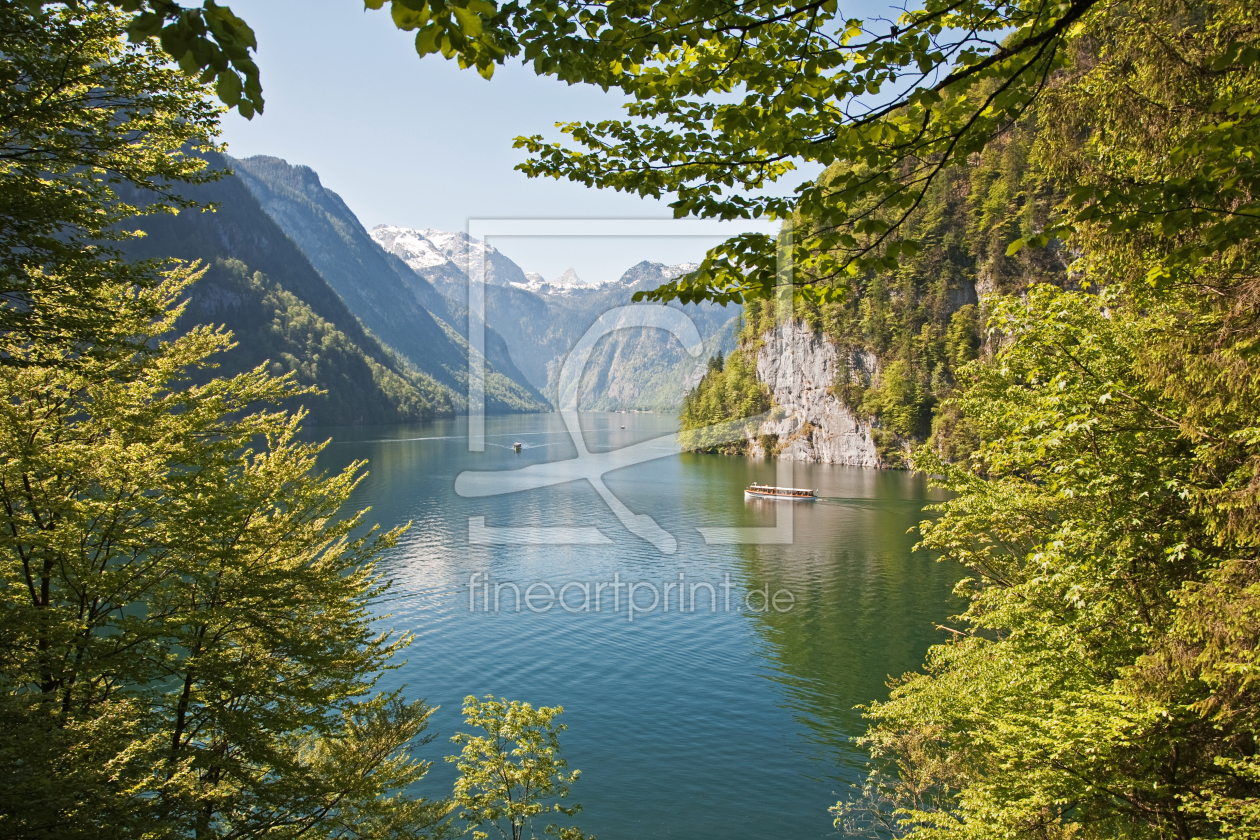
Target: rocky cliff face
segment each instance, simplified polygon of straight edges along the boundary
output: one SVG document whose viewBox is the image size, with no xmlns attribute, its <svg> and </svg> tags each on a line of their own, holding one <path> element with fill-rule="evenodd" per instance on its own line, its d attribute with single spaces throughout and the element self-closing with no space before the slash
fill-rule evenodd
<svg viewBox="0 0 1260 840">
<path fill-rule="evenodd" d="M 765 457 L 765 445 L 771 446 L 773 454 L 788 460 L 868 467 L 884 467 L 877 452 L 869 421 L 856 419 L 835 395 L 832 388 L 842 365 L 860 369 L 877 380 L 879 367 L 874 356 L 867 353 L 841 354 L 834 344 L 812 330 L 807 323 L 795 320 L 778 327 L 768 335 L 756 355 L 757 378 L 769 387 L 776 407 L 771 418 L 762 424 L 756 437 L 750 441 L 749 454 L 755 457 Z"/>
</svg>

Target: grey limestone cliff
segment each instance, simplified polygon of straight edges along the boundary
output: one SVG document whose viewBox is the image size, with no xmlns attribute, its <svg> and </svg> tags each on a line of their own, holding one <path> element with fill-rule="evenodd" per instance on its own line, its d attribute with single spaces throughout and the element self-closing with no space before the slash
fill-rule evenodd
<svg viewBox="0 0 1260 840">
<path fill-rule="evenodd" d="M 870 353 L 842 354 L 835 345 L 802 321 L 792 320 L 764 336 L 764 342 L 756 353 L 757 378 L 769 387 L 775 406 L 771 419 L 764 422 L 750 443 L 749 455 L 764 457 L 763 441 L 775 440 L 776 456 L 787 460 L 868 467 L 884 467 L 878 454 L 869 421 L 856 418 L 836 396 L 832 388 L 842 365 L 859 368 L 878 378 L 878 364 Z"/>
</svg>

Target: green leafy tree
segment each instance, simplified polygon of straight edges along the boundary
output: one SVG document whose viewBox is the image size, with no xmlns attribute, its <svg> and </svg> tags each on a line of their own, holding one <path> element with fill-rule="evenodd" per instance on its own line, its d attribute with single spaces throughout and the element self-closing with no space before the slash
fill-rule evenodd
<svg viewBox="0 0 1260 840">
<path fill-rule="evenodd" d="M 516 0 L 479 19 L 504 57 L 522 57 L 540 74 L 621 91 L 630 98 L 625 119 L 563 124 L 568 144 L 526 136 L 516 141 L 534 156 L 520 168 L 529 175 L 554 177 L 653 197 L 672 196 L 675 214 L 730 219 L 767 216 L 796 222 L 795 279 L 820 303 L 843 299 L 866 272 L 895 269 L 921 252 L 924 242 L 909 229 L 934 190 L 989 149 L 1003 147 L 1022 122 L 1034 117 L 1079 129 L 1067 145 L 1085 141 L 1103 156 L 1127 138 L 1121 127 L 1166 130 L 1161 157 L 1171 168 L 1113 155 L 1113 178 L 1078 165 L 1056 217 L 1013 231 L 1006 211 L 985 229 L 1003 238 L 1042 245 L 1097 224 L 1119 230 L 1197 228 L 1155 272 L 1161 277 L 1251 235 L 1257 219 L 1257 177 L 1251 156 L 1260 123 L 1253 87 L 1260 46 L 1249 5 L 1235 0 L 1193 5 L 1165 0 L 1034 2 L 1030 0 L 929 0 L 892 20 L 847 18 L 834 0 L 734 4 L 705 0 L 643 4 L 620 0 L 596 5 L 580 0 Z M 770 297 L 776 284 L 776 243 L 771 236 L 747 234 L 713 249 L 698 270 L 646 295 L 652 299 L 739 301 Z M 1148 124 L 1135 119 L 1145 107 L 1197 86 L 1197 107 Z M 823 164 L 829 172 L 785 192 L 772 189 L 802 162 Z M 419 0 L 395 0 L 422 20 L 442 7 Z M 1155 91 L 1149 101 L 1133 90 Z"/>
<path fill-rule="evenodd" d="M 455 784 L 453 801 L 476 839 L 483 840 L 490 835 L 483 829 L 493 825 L 506 840 L 522 840 L 536 817 L 557 812 L 572 817 L 581 810 L 580 804 L 567 807 L 554 800 L 566 798 L 580 771 L 567 772 L 567 763 L 560 755 L 559 733 L 567 728 L 553 721 L 563 710 L 560 706 L 533 708 L 530 704 L 487 695 L 483 700 L 471 695 L 464 699 L 463 712 L 467 724 L 480 730 L 480 734 L 457 733 L 451 741 L 462 746 L 460 755 L 446 758 L 457 765 L 460 775 Z M 548 824 L 546 833 L 565 840 L 594 840 L 576 828 Z"/>
<path fill-rule="evenodd" d="M 889 21 L 849 19 L 834 2 L 636 4 L 531 3 L 505 9 L 523 54 L 538 70 L 565 79 L 619 88 L 631 98 L 625 119 L 563 125 L 571 143 L 551 143 L 538 136 L 517 140 L 534 155 L 523 171 L 656 197 L 672 195 L 675 214 L 733 219 L 767 216 L 796 222 L 795 283 L 810 287 L 818 302 L 842 299 L 857 278 L 872 270 L 891 270 L 920 251 L 923 244 L 905 230 L 930 196 L 954 171 L 1009 134 L 1068 63 L 1072 45 L 1093 24 L 1124 13 L 1124 7 L 1087 0 L 1059 3 L 932 0 Z M 747 235 L 713 249 L 698 271 L 646 295 L 653 299 L 738 301 L 769 296 L 776 282 L 775 242 L 765 235 Z M 803 161 L 829 166 L 826 178 L 802 182 L 786 194 L 770 188 Z"/>
<path fill-rule="evenodd" d="M 151 266 L 128 264 L 110 242 L 125 236 L 115 226 L 141 209 L 119 199 L 116 187 L 122 183 L 143 189 L 152 197 L 146 212 L 173 211 L 190 204 L 179 198 L 174 186 L 214 178 L 194 152 L 211 146 L 217 131 L 217 110 L 205 101 L 202 88 L 165 64 L 164 57 L 143 46 L 123 42 L 124 14 L 78 7 L 29 8 L 23 3 L 0 3 L 0 227 L 0 332 L 55 354 L 92 352 L 98 321 L 110 313 L 92 309 L 95 288 L 121 283 L 140 285 L 153 281 Z M 12 367 L 32 357 L 27 353 L 0 356 L 0 367 Z M 35 305 L 37 286 L 44 309 Z"/>
<path fill-rule="evenodd" d="M 629 96 L 626 119 L 564 125 L 567 142 L 521 137 L 528 173 L 673 200 L 676 214 L 726 218 L 769 216 L 794 222 L 796 283 L 810 288 L 818 325 L 836 304 L 855 307 L 840 323 L 895 356 L 897 376 L 861 401 L 894 425 L 909 426 L 938 381 L 965 380 L 936 432 L 966 437 L 967 446 L 939 446 L 916 459 L 958 495 L 924 528 L 924 544 L 975 570 L 956 640 L 933 650 L 925 672 L 899 681 L 889 702 L 872 707 L 871 748 L 894 774 L 873 776 L 867 791 L 879 828 L 918 836 L 1155 837 L 1253 836 L 1260 822 L 1254 661 L 1260 532 L 1260 456 L 1256 241 L 1260 187 L 1260 22 L 1255 4 L 1229 0 L 1070 0 L 1060 3 L 930 0 L 890 21 L 847 20 L 834 2 L 599 4 L 556 1 L 502 5 L 513 53 L 561 79 L 617 88 Z M 947 243 L 933 237 L 934 195 L 997 151 L 1006 165 L 974 204 L 976 253 L 1025 258 L 1030 244 L 1060 256 L 1067 281 L 1105 294 L 1034 289 L 1028 302 L 991 300 L 996 319 L 988 348 L 971 347 L 965 323 L 890 312 L 923 299 L 900 291 L 924 273 L 923 254 Z M 741 301 L 770 297 L 779 278 L 773 239 L 745 235 L 712 250 L 699 270 L 645 296 L 651 299 Z M 802 160 L 828 169 L 784 194 L 771 190 Z M 1001 280 L 1001 260 L 990 257 L 985 274 Z M 994 361 L 964 361 L 997 350 Z"/>
<path fill-rule="evenodd" d="M 870 707 L 874 770 L 860 799 L 839 804 L 840 824 L 914 836 L 1253 836 L 1260 817 L 1254 745 L 1260 728 L 1260 700 L 1250 677 L 1257 634 L 1257 433 L 1255 219 L 1246 198 L 1231 191 L 1254 176 L 1253 156 L 1233 142 L 1248 131 L 1240 97 L 1252 97 L 1258 79 L 1254 60 L 1227 45 L 1257 38 L 1255 11 L 1239 4 L 1130 4 L 1085 44 L 1067 73 L 1047 91 L 1033 160 L 1085 202 L 1076 220 L 1074 276 L 1102 295 L 1036 290 L 1027 301 L 993 300 L 998 353 L 991 363 L 974 364 L 944 419 L 972 438 L 970 446 L 921 452 L 915 460 L 957 494 L 937 521 L 923 523 L 924 544 L 975 572 L 963 591 L 970 601 L 953 641 L 932 650 L 924 672 L 897 679 L 890 701 Z"/>
<path fill-rule="evenodd" d="M 1235 832 L 1244 820 L 1220 816 L 1229 807 L 1253 820 L 1254 780 L 1249 775 L 1255 726 L 1253 690 L 1239 682 L 1223 692 L 1226 668 L 1208 639 L 1255 627 L 1249 600 L 1228 591 L 1252 554 L 1245 546 L 1211 537 L 1212 511 L 1197 504 L 1195 444 L 1181 432 L 1185 403 L 1149 381 L 1136 361 L 1145 347 L 1163 343 L 1180 328 L 1175 308 L 1139 311 L 1121 305 L 1120 289 L 1096 295 L 1037 287 L 1026 302 L 1007 300 L 995 305 L 995 326 L 1010 338 L 993 365 L 975 364 L 957 401 L 982 442 L 967 465 L 946 464 L 932 449 L 919 452 L 915 466 L 940 475 L 956 498 L 939 506 L 942 517 L 922 523 L 923 545 L 963 564 L 974 573 L 959 586 L 969 602 L 953 641 L 932 649 L 925 671 L 895 681 L 891 699 L 867 710 L 875 724 L 866 739 L 877 764 L 863 798 L 838 805 L 840 824 L 924 837 L 1105 836 L 1193 837 Z"/>
<path fill-rule="evenodd" d="M 971 434 L 974 452 L 952 451 L 965 466 L 944 464 L 938 451 L 920 453 L 915 464 L 943 476 L 957 496 L 924 531 L 924 544 L 973 569 L 956 639 L 931 651 L 925 671 L 896 680 L 890 702 L 872 706 L 869 740 L 876 762 L 863 803 L 843 802 L 840 817 L 899 835 L 1253 837 L 1260 817 L 1254 746 L 1260 726 L 1260 700 L 1250 677 L 1258 628 L 1256 621 L 1260 387 L 1257 366 L 1255 165 L 1252 138 L 1260 21 L 1246 4 L 1125 3 L 1083 29 L 1068 66 L 1045 92 L 1032 161 L 1068 190 L 1076 278 L 1102 294 L 1035 292 L 1026 303 L 993 300 L 998 354 L 991 364 L 974 364 L 948 419 Z"/>
<path fill-rule="evenodd" d="M 0 546 L 3 574 L 0 644 L 0 759 L 6 784 L 0 798 L 0 833 L 21 837 L 177 836 L 242 837 L 284 834 L 386 836 L 398 826 L 433 824 L 445 807 L 396 794 L 427 770 L 406 749 L 423 732 L 430 709 L 371 691 L 377 675 L 408 640 L 371 630 L 369 601 L 386 587 L 371 563 L 399 534 L 352 536 L 363 516 L 337 516 L 361 473 L 361 464 L 328 478 L 312 471 L 320 445 L 298 442 L 300 416 L 252 409 L 293 395 L 293 385 L 260 369 L 192 386 L 188 377 L 231 343 L 229 335 L 205 326 L 166 340 L 180 310 L 175 301 L 199 275 L 181 268 L 148 289 L 123 284 L 97 290 L 114 315 L 96 325 L 98 354 L 72 359 L 48 358 L 48 351 L 10 342 L 3 351 L 33 356 L 0 381 Z M 37 306 L 55 309 L 57 292 L 35 291 Z"/>
<path fill-rule="evenodd" d="M 139 45 L 151 40 L 176 63 L 185 76 L 201 85 L 214 83 L 214 90 L 222 102 L 248 118 L 263 111 L 259 71 L 250 54 L 257 46 L 253 30 L 227 7 L 210 0 L 205 0 L 200 8 L 187 8 L 171 0 L 16 0 L 5 5 L 11 10 L 38 19 L 68 11 L 75 16 L 92 16 L 102 11 L 117 10 L 115 18 L 123 27 L 130 41 Z"/>
<path fill-rule="evenodd" d="M 230 334 L 206 326 L 174 334 L 189 287 L 201 274 L 192 267 L 126 263 L 108 245 L 116 224 L 143 209 L 118 200 L 118 185 L 150 190 L 158 209 L 179 209 L 178 187 L 207 177 L 192 148 L 213 138 L 215 109 L 205 103 L 205 90 L 168 66 L 154 44 L 123 42 L 128 16 L 105 5 L 1 4 L 5 113 L 0 189 L 6 221 L 0 240 L 0 265 L 5 285 L 0 313 L 0 675 L 0 836 L 28 838 L 123 837 L 412 837 L 439 826 L 449 806 L 404 794 L 428 769 L 410 750 L 424 741 L 429 707 L 374 690 L 375 681 L 408 639 L 372 629 L 369 602 L 386 587 L 372 562 L 399 534 L 377 535 L 341 510 L 363 470 L 360 463 L 333 477 L 313 472 L 320 445 L 299 441 L 300 415 L 263 408 L 302 394 L 290 377 L 271 377 L 263 365 L 228 378 L 212 377 L 213 356 L 231 346 Z"/>
<path fill-rule="evenodd" d="M 892 20 L 849 18 L 834 0 L 733 5 L 712 0 L 642 4 L 622 0 L 594 5 L 583 0 L 388 0 L 393 23 L 415 35 L 418 54 L 440 53 L 489 77 L 495 64 L 522 57 L 540 74 L 621 91 L 631 98 L 626 119 L 563 125 L 573 144 L 550 143 L 537 136 L 517 140 L 534 155 L 522 171 L 655 197 L 672 195 L 675 214 L 731 219 L 767 216 L 796 222 L 795 281 L 821 303 L 843 299 L 858 278 L 871 270 L 893 270 L 922 251 L 923 242 L 908 230 L 934 190 L 988 149 L 1000 146 L 1032 113 L 1075 122 L 1106 155 L 1108 131 L 1142 108 L 1122 79 L 1126 51 L 1152 69 L 1161 53 L 1171 74 L 1142 79 L 1157 92 L 1197 84 L 1210 119 L 1181 114 L 1162 151 L 1172 171 L 1134 160 L 1122 179 L 1075 178 L 1057 219 L 1020 232 L 1011 245 L 1044 244 L 1098 222 L 1119 229 L 1197 227 L 1200 233 L 1174 250 L 1155 272 L 1160 277 L 1251 234 L 1257 219 L 1257 177 L 1250 161 L 1260 123 L 1252 82 L 1260 46 L 1247 4 L 1231 0 L 1195 6 L 1164 0 L 1074 0 L 1053 4 L 1021 0 L 930 0 Z M 240 70 L 251 97 L 256 73 L 234 57 L 254 46 L 249 28 L 209 0 L 198 11 L 160 0 L 108 0 L 132 13 L 132 37 L 162 36 L 162 45 L 186 70 L 219 77 L 231 105 Z M 699 270 L 648 294 L 651 299 L 738 301 L 770 297 L 776 282 L 776 242 L 766 235 L 739 236 L 712 250 Z M 798 184 L 789 195 L 770 189 L 801 161 L 829 166 L 827 177 Z M 1002 223 L 985 226 L 992 232 L 1014 233 Z M 382 9 L 386 0 L 366 0 L 369 9 Z"/>
<path fill-rule="evenodd" d="M 365 8 L 379 10 L 388 2 L 392 21 L 402 31 L 416 31 L 414 44 L 419 57 L 437 53 L 448 59 L 456 59 L 461 68 L 474 67 L 483 78 L 491 79 L 495 65 L 503 62 L 512 43 L 510 33 L 505 29 L 500 8 L 491 0 L 364 0 Z"/>
<path fill-rule="evenodd" d="M 756 376 L 755 347 L 759 334 L 750 326 L 760 321 L 760 310 L 745 315 L 745 325 L 740 334 L 740 346 L 725 358 L 719 353 L 708 360 L 706 372 L 697 385 L 684 395 L 680 412 L 680 444 L 688 450 L 739 454 L 747 451 L 750 436 L 756 433 L 756 421 L 741 422 L 764 414 L 772 408 L 772 400 L 768 389 Z"/>
<path fill-rule="evenodd" d="M 933 649 L 925 673 L 898 681 L 891 700 L 870 710 L 877 724 L 867 739 L 877 760 L 892 762 L 897 772 L 870 782 L 897 806 L 887 820 L 900 834 L 1000 836 L 1004 833 L 1083 831 L 1086 836 L 1175 832 L 1179 796 L 1201 784 L 1212 763 L 1203 746 L 1188 738 L 1198 717 L 1143 693 L 1128 677 L 1140 657 L 1171 625 L 1176 587 L 1210 567 L 1211 549 L 1202 539 L 1186 544 L 1200 527 L 1183 498 L 1188 448 L 1176 425 L 1162 418 L 1171 407 L 1142 383 L 1131 363 L 1134 348 L 1153 338 L 1167 321 L 1130 316 L 1108 319 L 1093 296 L 1036 288 L 1027 304 L 998 303 L 995 322 L 1012 339 L 993 366 L 973 366 L 974 379 L 957 400 L 985 440 L 968 470 L 920 452 L 915 465 L 942 474 L 958 497 L 942 506 L 943 517 L 923 524 L 924 544 L 966 565 L 974 574 L 960 589 L 971 600 L 958 641 Z M 1181 746 L 1181 761 L 1162 760 Z"/>
</svg>

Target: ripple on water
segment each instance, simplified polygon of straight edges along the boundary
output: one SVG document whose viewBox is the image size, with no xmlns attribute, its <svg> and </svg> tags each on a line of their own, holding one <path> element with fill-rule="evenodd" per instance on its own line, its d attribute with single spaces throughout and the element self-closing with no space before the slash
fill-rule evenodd
<svg viewBox="0 0 1260 840">
<path fill-rule="evenodd" d="M 606 484 L 635 514 L 649 514 L 678 540 L 678 551 L 666 555 L 629 533 L 585 481 L 496 497 L 465 499 L 454 494 L 455 477 L 463 470 L 513 469 L 577 454 L 557 415 L 487 418 L 487 451 L 468 453 L 460 422 L 336 431 L 320 463 L 331 470 L 365 457 L 371 473 L 357 489 L 352 503 L 373 508 L 368 518 L 389 527 L 411 521 L 411 528 L 379 564 L 395 585 L 378 606 L 380 624 L 415 635 L 404 665 L 381 682 L 443 706 L 432 722 L 442 736 L 427 748 L 430 760 L 453 751 L 445 739 L 459 727 L 462 696 L 489 693 L 565 708 L 564 753 L 583 775 L 573 794 L 585 806 L 579 824 L 606 840 L 643 837 L 741 838 L 834 836 L 827 809 L 859 775 L 865 759 L 851 742 L 865 728 L 854 706 L 886 695 L 885 678 L 916 667 L 952 607 L 947 598 L 958 573 L 912 551 L 914 526 L 928 497 L 922 480 L 907 474 L 801 465 L 791 468 L 791 484 L 817 488 L 823 500 L 802 506 L 744 501 L 742 488 L 753 481 L 777 484 L 783 465 L 732 458 L 673 454 L 604 476 Z M 643 581 L 661 587 L 683 575 L 686 583 L 732 584 L 731 610 L 708 611 L 703 586 L 699 610 L 640 613 L 632 623 L 603 600 L 599 612 L 515 612 L 508 594 L 498 613 L 484 611 L 479 597 L 469 609 L 469 576 L 476 573 L 519 585 Z M 468 517 L 483 516 L 486 526 L 597 526 L 611 542 L 593 546 L 470 546 Z M 659 437 L 673 429 L 668 419 L 647 415 L 583 415 L 588 449 L 599 451 Z M 696 527 L 772 525 L 785 506 L 791 510 L 794 540 L 787 545 L 707 546 Z M 745 592 L 762 587 L 793 593 L 790 611 L 755 613 L 740 607 Z M 448 790 L 453 770 L 438 760 L 425 783 L 431 796 Z M 509 448 L 516 439 L 527 444 L 519 455 Z"/>
</svg>

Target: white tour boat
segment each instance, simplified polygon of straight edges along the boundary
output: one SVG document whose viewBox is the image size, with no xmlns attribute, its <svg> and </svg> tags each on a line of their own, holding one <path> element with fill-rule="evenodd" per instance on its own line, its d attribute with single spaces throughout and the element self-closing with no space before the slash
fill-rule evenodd
<svg viewBox="0 0 1260 840">
<path fill-rule="evenodd" d="M 815 490 L 810 489 L 790 488 L 759 485 L 755 483 L 745 489 L 745 497 L 768 498 L 809 501 L 816 500 Z"/>
</svg>

